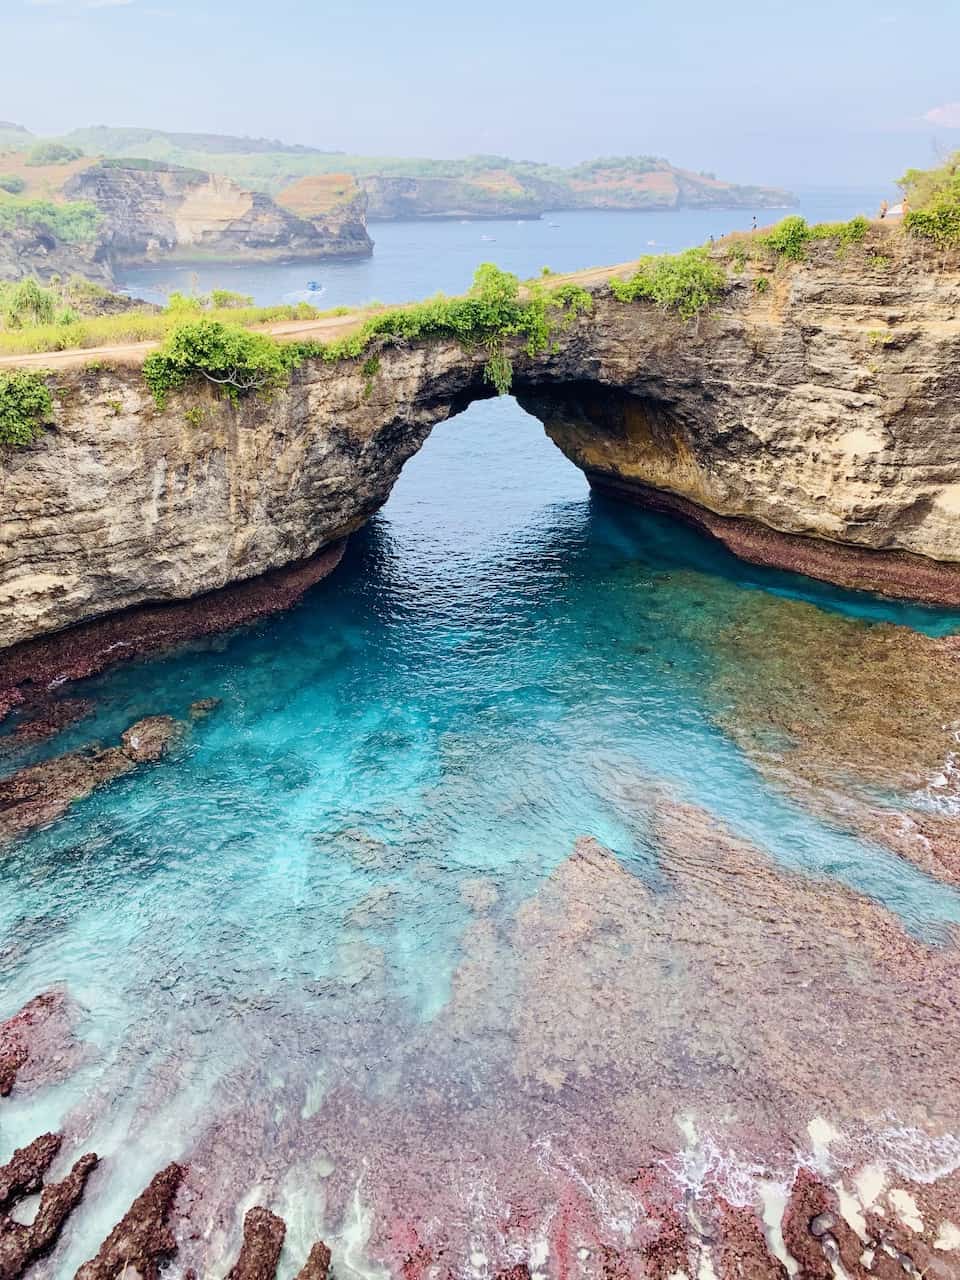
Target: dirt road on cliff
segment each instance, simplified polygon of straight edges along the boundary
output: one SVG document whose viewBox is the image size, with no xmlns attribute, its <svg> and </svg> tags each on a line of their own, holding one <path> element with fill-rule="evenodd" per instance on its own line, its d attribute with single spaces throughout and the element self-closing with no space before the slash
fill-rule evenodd
<svg viewBox="0 0 960 1280">
<path fill-rule="evenodd" d="M 160 347 L 161 339 L 141 342 L 97 347 L 75 348 L 61 351 L 11 355 L 0 357 L 0 368 L 31 368 L 52 371 L 80 368 L 92 364 L 139 367 L 149 354 Z M 310 341 L 331 342 L 349 335 L 360 327 L 368 314 L 361 308 L 348 314 L 301 321 L 283 321 L 263 326 L 255 326 L 256 331 L 267 333 L 282 341 Z M 612 276 L 631 273 L 637 263 L 628 263 L 615 266 L 593 268 L 550 278 L 551 284 L 574 282 L 586 286 L 603 283 Z"/>
</svg>

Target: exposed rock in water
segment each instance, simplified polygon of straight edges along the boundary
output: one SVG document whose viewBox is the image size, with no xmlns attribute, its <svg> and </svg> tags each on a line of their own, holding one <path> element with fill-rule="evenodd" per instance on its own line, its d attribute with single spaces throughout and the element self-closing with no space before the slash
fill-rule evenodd
<svg viewBox="0 0 960 1280">
<path fill-rule="evenodd" d="M 0 1170 L 0 1280 L 18 1280 L 33 1263 L 53 1247 L 67 1218 L 82 1198 L 88 1177 L 98 1163 L 98 1157 L 92 1153 L 81 1156 L 63 1181 L 44 1186 L 45 1175 L 61 1147 L 61 1135 L 47 1134 L 35 1140 L 29 1147 L 17 1151 L 9 1163 Z M 40 1191 L 42 1196 L 31 1223 L 21 1223 L 9 1216 L 9 1211 L 20 1201 Z"/>
<path fill-rule="evenodd" d="M 274 1280 L 286 1231 L 284 1221 L 263 1207 L 254 1207 L 247 1212 L 244 1219 L 243 1242 L 239 1258 L 228 1274 L 227 1280 Z"/>
<path fill-rule="evenodd" d="M 185 731 L 188 726 L 167 715 L 146 717 L 124 731 L 121 737 L 124 753 L 136 763 L 154 762 L 166 755 L 170 747 Z"/>
<path fill-rule="evenodd" d="M 10 1161 L 0 1168 L 0 1211 L 6 1211 L 20 1200 L 39 1191 L 47 1171 L 58 1153 L 62 1143 L 62 1135 L 47 1133 L 34 1140 L 29 1146 L 15 1151 Z"/>
<path fill-rule="evenodd" d="M 21 705 L 21 719 L 12 733 L 0 739 L 0 755 L 25 745 L 39 742 L 54 736 L 70 725 L 92 713 L 93 705 L 88 699 L 40 697 Z M 5 717 L 0 708 L 0 721 Z"/>
<path fill-rule="evenodd" d="M 159 760 L 185 730 L 186 725 L 168 716 L 155 716 L 139 721 L 123 733 L 121 746 L 106 748 L 96 745 L 27 767 L 0 781 L 0 838 L 9 837 L 26 830 L 52 822 L 63 816 L 72 804 L 108 782 L 131 771 L 139 764 Z"/>
<path fill-rule="evenodd" d="M 74 1038 L 72 1029 L 73 1015 L 64 992 L 53 990 L 38 995 L 11 1018 L 0 1024 L 0 1097 L 9 1096 L 15 1085 L 19 1088 L 31 1088 L 58 1081 L 74 1069 L 83 1055 L 83 1049 Z"/>
<path fill-rule="evenodd" d="M 141 1280 L 160 1280 L 162 1264 L 174 1255 L 177 1247 L 175 1238 L 167 1223 L 174 1198 L 186 1171 L 184 1167 L 176 1163 L 172 1163 L 156 1175 L 104 1242 L 95 1258 L 83 1264 L 76 1274 L 75 1280 L 120 1280 L 134 1270 Z"/>
<path fill-rule="evenodd" d="M 321 1241 L 313 1244 L 306 1263 L 297 1275 L 296 1280 L 327 1280 L 331 1263 L 331 1250 Z"/>
</svg>

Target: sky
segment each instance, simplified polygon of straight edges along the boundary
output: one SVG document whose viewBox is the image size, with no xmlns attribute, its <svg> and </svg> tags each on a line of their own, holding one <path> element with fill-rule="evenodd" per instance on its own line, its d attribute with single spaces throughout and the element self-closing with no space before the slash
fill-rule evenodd
<svg viewBox="0 0 960 1280">
<path fill-rule="evenodd" d="M 362 154 L 452 156 L 490 152 L 566 165 L 601 155 L 652 154 L 735 181 L 801 186 L 868 186 L 894 180 L 909 164 L 923 167 L 960 145 L 960 0 L 765 0 L 747 4 L 720 0 L 579 0 L 315 0 L 0 0 L 0 48 L 4 50 L 0 116 L 48 136 L 91 123 L 263 136 Z"/>
</svg>

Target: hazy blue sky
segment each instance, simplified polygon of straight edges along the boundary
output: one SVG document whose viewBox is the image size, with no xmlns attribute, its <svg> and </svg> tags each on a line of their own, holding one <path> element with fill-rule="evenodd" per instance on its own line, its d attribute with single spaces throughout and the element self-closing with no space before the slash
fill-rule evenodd
<svg viewBox="0 0 960 1280">
<path fill-rule="evenodd" d="M 927 164 L 937 148 L 960 148 L 960 0 L 810 0 L 806 3 L 639 0 L 352 0 L 0 0 L 0 46 L 4 51 L 0 115 L 47 134 L 90 122 L 251 134 L 368 153 L 451 155 L 489 151 L 565 163 L 601 154 L 654 153 L 740 181 L 855 184 L 881 182 L 910 163 Z"/>
</svg>

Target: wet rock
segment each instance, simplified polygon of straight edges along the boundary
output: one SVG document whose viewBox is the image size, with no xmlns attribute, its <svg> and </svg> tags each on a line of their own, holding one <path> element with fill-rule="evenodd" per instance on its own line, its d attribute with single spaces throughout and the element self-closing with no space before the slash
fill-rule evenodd
<svg viewBox="0 0 960 1280">
<path fill-rule="evenodd" d="M 122 734 L 122 746 L 105 748 L 98 744 L 24 768 L 0 781 L 0 838 L 12 836 L 27 830 L 53 822 L 64 815 L 73 803 L 87 796 L 106 783 L 133 770 L 137 765 L 160 760 L 185 730 L 184 724 L 168 716 L 152 716 L 137 722 Z"/>
<path fill-rule="evenodd" d="M 237 1262 L 228 1274 L 227 1280 L 274 1280 L 284 1240 L 286 1228 L 282 1219 L 263 1207 L 254 1207 L 248 1211 L 244 1218 L 243 1243 Z"/>
<path fill-rule="evenodd" d="M 328 1247 L 321 1241 L 314 1244 L 304 1266 L 297 1275 L 296 1280 L 327 1280 L 331 1262 L 331 1253 Z"/>
<path fill-rule="evenodd" d="M 135 1271 L 140 1280 L 159 1280 L 161 1264 L 175 1254 L 177 1246 L 175 1238 L 167 1223 L 174 1198 L 186 1171 L 183 1165 L 172 1163 L 156 1175 L 103 1243 L 96 1257 L 82 1265 L 74 1280 L 126 1280 Z"/>
<path fill-rule="evenodd" d="M 94 746 L 22 769 L 0 782 L 0 838 L 9 837 L 38 826 L 46 825 L 61 817 L 75 801 L 89 795 L 100 786 L 134 768 L 134 763 L 122 749 Z"/>
<path fill-rule="evenodd" d="M 89 1152 L 76 1162 L 67 1177 L 57 1183 L 43 1187 L 39 1205 L 32 1221 L 27 1225 L 0 1214 L 0 1280 L 18 1280 L 33 1263 L 50 1251 L 56 1242 L 67 1219 L 82 1198 L 88 1177 L 98 1164 L 98 1156 Z"/>
<path fill-rule="evenodd" d="M 54 736 L 65 728 L 91 714 L 94 705 L 87 699 L 55 699 L 49 698 L 27 703 L 23 709 L 20 720 L 13 732 L 0 740 L 0 753 L 12 751 L 25 745 L 40 742 Z M 3 717 L 3 709 L 0 705 L 0 721 Z"/>
<path fill-rule="evenodd" d="M 213 712 L 222 703 L 222 699 L 218 697 L 207 697 L 194 701 L 189 708 L 189 715 L 191 720 L 197 720 L 205 718 Z"/>
<path fill-rule="evenodd" d="M 800 1168 L 797 1173 L 789 1200 L 782 1219 L 783 1238 L 788 1251 L 800 1265 L 802 1275 L 810 1280 L 833 1280 L 838 1261 L 851 1279 L 872 1274 L 864 1270 L 861 1262 L 864 1246 L 858 1235 L 840 1214 L 836 1193 L 822 1183 L 810 1169 Z M 832 1224 L 828 1231 L 823 1225 L 828 1218 Z M 814 1224 L 821 1228 L 818 1233 L 814 1231 Z"/>
<path fill-rule="evenodd" d="M 15 1151 L 10 1161 L 0 1169 L 0 1211 L 4 1211 L 23 1198 L 40 1191 L 46 1173 L 59 1151 L 63 1135 L 48 1133 L 37 1138 L 28 1146 Z"/>
<path fill-rule="evenodd" d="M 788 1272 L 785 1266 L 770 1253 L 762 1227 L 753 1208 L 734 1206 L 722 1199 L 716 1205 L 718 1238 L 713 1247 L 712 1258 L 715 1273 L 720 1280 L 788 1280 Z"/>
<path fill-rule="evenodd" d="M 15 1085 L 28 1087 L 58 1081 L 74 1069 L 83 1051 L 72 1035 L 73 1013 L 62 991 L 51 991 L 39 994 L 11 1018 L 0 1024 L 0 1097 L 9 1096 Z"/>
<path fill-rule="evenodd" d="M 185 727 L 182 723 L 167 715 L 145 717 L 127 729 L 121 736 L 124 753 L 135 763 L 155 762 L 166 755 L 171 745 L 183 734 Z"/>
</svg>

